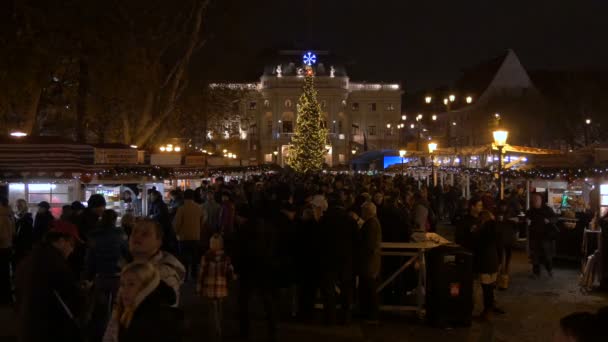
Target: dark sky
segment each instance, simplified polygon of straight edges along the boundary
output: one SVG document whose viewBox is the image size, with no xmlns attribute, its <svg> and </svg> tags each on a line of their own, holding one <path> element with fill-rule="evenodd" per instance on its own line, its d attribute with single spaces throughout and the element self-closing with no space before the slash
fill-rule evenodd
<svg viewBox="0 0 608 342">
<path fill-rule="evenodd" d="M 449 83 L 458 77 L 461 69 L 498 55 L 508 48 L 514 49 L 524 65 L 530 69 L 590 67 L 608 69 L 608 0 L 417 0 L 323 0 L 216 0 L 217 4 L 210 13 L 208 32 L 213 35 L 208 44 L 197 56 L 195 67 L 196 73 L 210 79 L 242 80 L 255 80 L 262 72 L 265 53 L 283 48 L 324 49 L 343 57 L 349 62 L 348 71 L 351 78 L 359 81 L 370 80 L 400 81 L 409 91 Z"/>
</svg>

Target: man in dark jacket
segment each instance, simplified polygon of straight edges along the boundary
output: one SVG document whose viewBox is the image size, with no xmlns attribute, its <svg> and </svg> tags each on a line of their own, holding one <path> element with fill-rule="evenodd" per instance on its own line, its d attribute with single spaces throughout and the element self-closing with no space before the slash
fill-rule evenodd
<svg viewBox="0 0 608 342">
<path fill-rule="evenodd" d="M 365 222 L 360 230 L 361 237 L 359 250 L 360 254 L 359 258 L 360 268 L 360 298 L 362 311 L 366 318 L 371 323 L 377 323 L 379 311 L 379 301 L 377 293 L 377 283 L 381 268 L 381 250 L 382 232 L 380 223 L 376 215 L 376 206 L 370 202 L 366 202 L 362 207 L 362 217 Z"/>
<path fill-rule="evenodd" d="M 90 233 L 88 240 L 89 247 L 86 259 L 85 276 L 88 281 L 92 281 L 94 285 L 94 308 L 92 313 L 90 330 L 91 336 L 91 341 L 101 341 L 106 324 L 109 319 L 108 315 L 119 286 L 120 274 L 120 261 L 124 259 L 128 256 L 128 247 L 127 236 L 121 228 L 116 227 L 117 215 L 114 210 L 109 209 L 104 211 L 99 227 Z"/>
<path fill-rule="evenodd" d="M 322 268 L 321 289 L 323 294 L 326 323 L 333 324 L 335 320 L 336 294 L 334 287 L 338 286 L 340 290 L 340 302 L 343 313 L 342 319 L 347 324 L 352 316 L 350 311 L 353 299 L 354 277 L 354 255 L 358 238 L 358 226 L 356 222 L 347 212 L 338 194 L 329 194 L 328 199 L 329 207 L 323 216 L 321 223 L 322 227 L 321 251 L 321 264 Z"/>
<path fill-rule="evenodd" d="M 455 242 L 470 251 L 474 249 L 472 232 L 478 228 L 479 224 L 479 215 L 483 209 L 483 203 L 480 197 L 474 197 L 469 201 L 468 206 L 468 212 L 459 222 L 456 228 L 455 233 Z"/>
<path fill-rule="evenodd" d="M 160 224 L 163 230 L 163 240 L 162 249 L 177 256 L 177 241 L 175 233 L 172 227 L 167 204 L 163 200 L 160 192 L 155 190 L 150 192 L 150 210 L 148 214 L 150 218 L 154 220 Z"/>
<path fill-rule="evenodd" d="M 273 223 L 270 214 L 263 214 L 254 215 L 246 205 L 241 205 L 237 210 L 236 220 L 237 226 L 237 252 L 234 259 L 235 270 L 240 279 L 238 299 L 239 311 L 240 334 L 243 339 L 248 338 L 250 331 L 249 304 L 251 298 L 255 292 L 261 297 L 266 315 L 268 327 L 268 341 L 277 341 L 277 304 L 279 296 L 277 277 L 281 276 L 277 271 L 279 262 L 277 258 L 278 254 L 276 243 L 277 238 L 276 227 Z"/>
<path fill-rule="evenodd" d="M 38 209 L 37 213 L 35 217 L 33 231 L 33 242 L 35 243 L 40 242 L 51 227 L 54 218 L 50 211 L 50 205 L 47 201 L 43 201 L 38 204 Z"/>
<path fill-rule="evenodd" d="M 28 212 L 28 203 L 23 199 L 19 199 L 16 204 L 17 208 L 14 243 L 15 252 L 13 269 L 16 269 L 16 267 L 23 258 L 31 251 L 33 243 L 33 219 L 32 214 Z"/>
<path fill-rule="evenodd" d="M 529 225 L 529 243 L 531 256 L 531 260 L 533 265 L 533 277 L 539 277 L 541 272 L 540 263 L 544 264 L 549 276 L 552 277 L 552 260 L 555 253 L 555 241 L 557 232 L 556 223 L 557 219 L 555 214 L 551 208 L 543 204 L 541 195 L 535 192 L 531 199 L 531 207 L 527 214 Z"/>
<path fill-rule="evenodd" d="M 58 225 L 47 234 L 44 241 L 33 250 L 21 263 L 16 275 L 17 322 L 18 340 L 23 342 L 46 341 L 81 341 L 81 332 L 77 324 L 81 311 L 81 298 L 78 284 L 66 261 L 67 257 L 73 252 L 74 246 L 80 239 L 78 232 L 73 226 L 63 225 Z"/>
</svg>

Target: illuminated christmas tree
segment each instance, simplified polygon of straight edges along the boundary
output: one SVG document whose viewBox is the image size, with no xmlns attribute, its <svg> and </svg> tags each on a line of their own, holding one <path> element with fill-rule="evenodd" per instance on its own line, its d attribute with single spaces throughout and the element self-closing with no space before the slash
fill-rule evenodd
<svg viewBox="0 0 608 342">
<path fill-rule="evenodd" d="M 302 94 L 299 99 L 297 107 L 297 123 L 294 136 L 292 138 L 292 143 L 288 160 L 288 165 L 292 167 L 295 171 L 301 173 L 316 172 L 321 170 L 325 159 L 327 130 L 322 126 L 321 109 L 316 97 L 317 93 L 314 87 L 314 74 L 311 67 L 307 66 L 305 72 L 305 81 Z"/>
</svg>

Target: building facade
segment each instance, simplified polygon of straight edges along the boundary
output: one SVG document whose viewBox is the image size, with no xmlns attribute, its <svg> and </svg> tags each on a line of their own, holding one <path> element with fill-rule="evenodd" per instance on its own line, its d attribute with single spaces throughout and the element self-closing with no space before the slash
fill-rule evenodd
<svg viewBox="0 0 608 342">
<path fill-rule="evenodd" d="M 241 123 L 241 139 L 247 141 L 246 148 L 241 154 L 255 160 L 259 163 L 277 163 L 284 166 L 289 153 L 289 148 L 297 123 L 297 105 L 304 83 L 304 67 L 309 64 L 315 72 L 315 86 L 325 126 L 328 130 L 326 163 L 329 167 L 348 163 L 352 157 L 366 150 L 385 149 L 396 149 L 400 143 L 397 128 L 401 115 L 401 88 L 399 84 L 379 83 L 364 83 L 352 82 L 343 67 L 334 63 L 328 53 L 321 51 L 316 52 L 300 51 L 281 51 L 277 61 L 267 67 L 257 83 L 216 84 L 211 86 L 236 87 L 247 90 L 246 95 L 239 108 L 239 118 L 249 118 Z"/>
</svg>

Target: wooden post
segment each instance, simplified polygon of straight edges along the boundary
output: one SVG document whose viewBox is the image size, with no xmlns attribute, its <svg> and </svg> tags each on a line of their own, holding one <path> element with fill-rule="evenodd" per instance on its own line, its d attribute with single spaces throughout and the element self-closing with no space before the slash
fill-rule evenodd
<svg viewBox="0 0 608 342">
<path fill-rule="evenodd" d="M 526 211 L 530 209 L 530 196 L 531 186 L 531 182 L 530 180 L 526 180 L 526 206 L 525 204 Z"/>
</svg>

